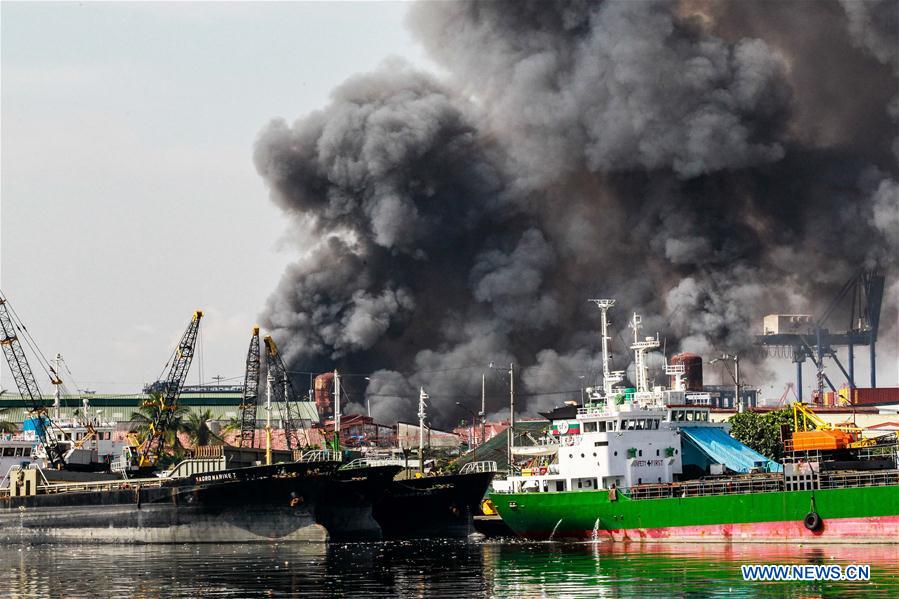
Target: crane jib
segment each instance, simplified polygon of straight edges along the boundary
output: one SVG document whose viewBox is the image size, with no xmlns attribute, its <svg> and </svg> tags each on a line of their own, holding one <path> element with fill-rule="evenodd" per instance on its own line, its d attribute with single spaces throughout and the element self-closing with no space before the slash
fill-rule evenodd
<svg viewBox="0 0 899 599">
<path fill-rule="evenodd" d="M 196 311 L 191 321 L 177 346 L 174 359 L 159 392 L 158 400 L 150 400 L 146 403 L 156 408 L 149 426 L 149 434 L 139 448 L 138 466 L 142 468 L 155 466 L 160 458 L 164 448 L 166 434 L 170 429 L 173 417 L 178 405 L 178 398 L 191 364 L 198 335 L 200 320 L 203 315 L 202 311 Z"/>
</svg>

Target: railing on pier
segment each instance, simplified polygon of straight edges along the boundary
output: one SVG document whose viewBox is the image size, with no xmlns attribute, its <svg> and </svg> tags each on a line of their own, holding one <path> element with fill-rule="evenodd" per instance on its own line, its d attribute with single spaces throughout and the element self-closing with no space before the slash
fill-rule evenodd
<svg viewBox="0 0 899 599">
<path fill-rule="evenodd" d="M 469 474 L 491 472 L 498 472 L 498 467 L 496 461 L 478 461 L 476 462 L 471 462 L 464 464 L 460 470 L 460 474 Z"/>
</svg>

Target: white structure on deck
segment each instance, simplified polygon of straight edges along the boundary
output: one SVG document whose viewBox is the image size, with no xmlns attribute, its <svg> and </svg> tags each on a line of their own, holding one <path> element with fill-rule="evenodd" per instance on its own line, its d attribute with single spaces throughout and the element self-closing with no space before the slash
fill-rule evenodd
<svg viewBox="0 0 899 599">
<path fill-rule="evenodd" d="M 660 346 L 658 337 L 639 338 L 640 316 L 635 313 L 631 321 L 633 327 L 636 389 L 631 392 L 613 385 L 623 380 L 623 372 L 610 372 L 609 363 L 607 310 L 614 305 L 614 300 L 592 300 L 602 312 L 603 390 L 588 389 L 589 401 L 579 408 L 574 419 L 554 420 L 552 433 L 534 446 L 513 448 L 514 455 L 532 458 L 533 467 L 522 469 L 520 476 L 512 476 L 494 488 L 516 492 L 547 492 L 626 488 L 646 484 L 672 483 L 683 473 L 681 427 L 706 427 L 727 428 L 724 424 L 710 422 L 708 404 L 699 394 L 685 393 L 682 382 L 684 365 L 666 366 L 666 374 L 675 378 L 675 389 L 650 388 L 645 353 Z"/>
</svg>

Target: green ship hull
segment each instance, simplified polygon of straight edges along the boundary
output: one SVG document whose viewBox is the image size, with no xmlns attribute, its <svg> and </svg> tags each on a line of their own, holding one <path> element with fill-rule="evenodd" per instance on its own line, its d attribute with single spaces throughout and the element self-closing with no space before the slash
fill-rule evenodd
<svg viewBox="0 0 899 599">
<path fill-rule="evenodd" d="M 490 497 L 506 524 L 519 536 L 534 539 L 557 539 L 568 538 L 623 541 L 684 542 L 726 542 L 731 541 L 782 542 L 786 540 L 808 542 L 899 543 L 899 485 L 802 491 L 762 492 L 651 499 L 634 499 L 619 490 L 611 499 L 609 490 L 565 492 L 492 493 Z M 810 513 L 818 514 L 821 522 L 806 522 Z"/>
</svg>

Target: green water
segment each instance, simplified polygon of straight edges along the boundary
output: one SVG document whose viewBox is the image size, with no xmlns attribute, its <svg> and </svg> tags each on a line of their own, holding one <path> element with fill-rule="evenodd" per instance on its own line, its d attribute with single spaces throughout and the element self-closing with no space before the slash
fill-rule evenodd
<svg viewBox="0 0 899 599">
<path fill-rule="evenodd" d="M 280 597 L 284 596 L 325 597 L 354 596 L 387 597 L 877 597 L 899 596 L 899 546 L 856 546 L 802 547 L 751 545 L 631 545 L 445 541 L 315 545 L 290 545 L 60 546 L 0 547 L 0 597 Z M 757 563 L 871 564 L 871 582 L 743 582 L 739 565 Z"/>
</svg>

